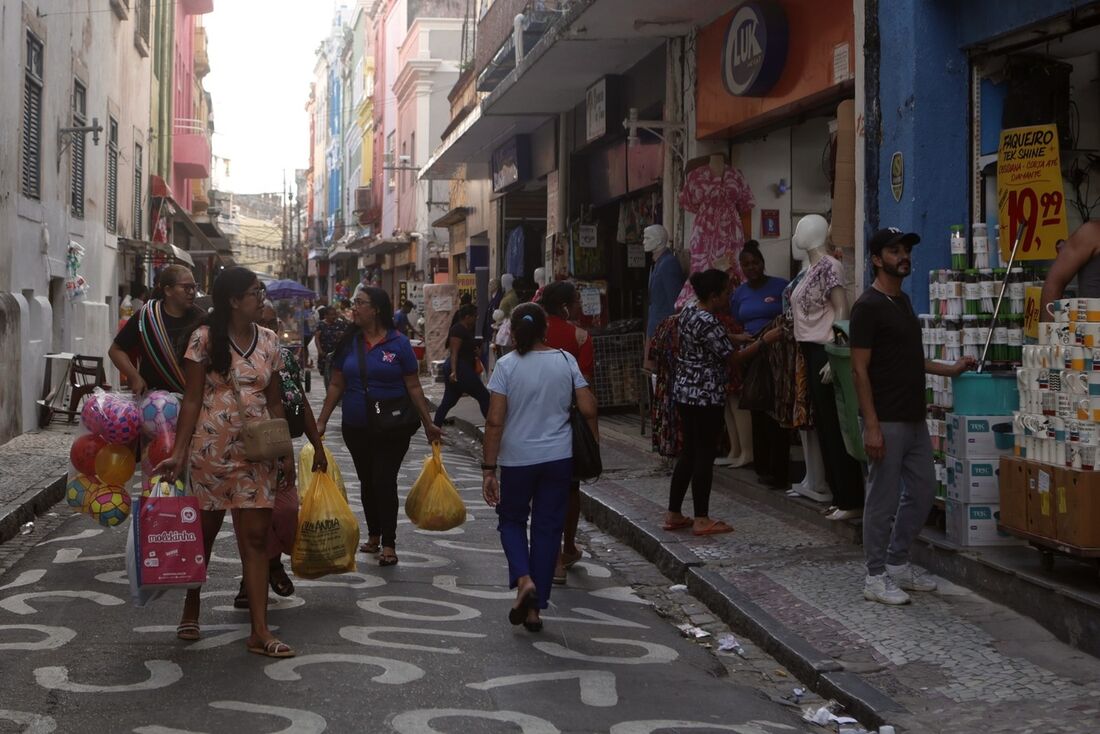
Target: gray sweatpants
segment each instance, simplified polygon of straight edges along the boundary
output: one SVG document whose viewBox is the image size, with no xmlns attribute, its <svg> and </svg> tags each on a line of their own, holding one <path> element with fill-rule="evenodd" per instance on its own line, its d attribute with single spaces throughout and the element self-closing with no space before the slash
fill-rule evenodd
<svg viewBox="0 0 1100 734">
<path fill-rule="evenodd" d="M 868 574 L 877 575 L 885 572 L 885 565 L 901 565 L 908 562 L 910 548 L 927 519 L 933 503 L 935 488 L 935 479 L 931 444 L 926 422 L 881 422 L 886 454 L 882 460 L 870 462 L 863 518 L 863 543 Z"/>
</svg>

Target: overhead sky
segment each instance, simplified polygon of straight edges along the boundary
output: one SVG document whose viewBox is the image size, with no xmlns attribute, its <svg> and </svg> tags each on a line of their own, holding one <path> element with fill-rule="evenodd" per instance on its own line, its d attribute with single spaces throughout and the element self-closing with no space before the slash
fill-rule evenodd
<svg viewBox="0 0 1100 734">
<path fill-rule="evenodd" d="M 203 17 L 209 40 L 210 73 L 204 83 L 213 98 L 215 124 L 214 155 L 230 159 L 229 179 L 218 183 L 236 193 L 281 192 L 285 168 L 288 184 L 292 186 L 294 169 L 308 167 L 309 149 L 309 122 L 305 110 L 315 59 L 314 52 L 331 27 L 334 2 L 325 0 L 217 0 L 214 12 Z"/>
</svg>

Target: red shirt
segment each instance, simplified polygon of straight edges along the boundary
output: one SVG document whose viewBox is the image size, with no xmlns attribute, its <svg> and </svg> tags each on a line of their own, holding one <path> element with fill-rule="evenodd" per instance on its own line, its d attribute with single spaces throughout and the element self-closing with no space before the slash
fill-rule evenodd
<svg viewBox="0 0 1100 734">
<path fill-rule="evenodd" d="M 545 343 L 552 348 L 561 349 L 573 355 L 577 362 L 580 370 L 587 380 L 591 382 L 594 372 L 594 354 L 591 336 L 586 331 L 557 316 L 549 316 Z"/>
</svg>

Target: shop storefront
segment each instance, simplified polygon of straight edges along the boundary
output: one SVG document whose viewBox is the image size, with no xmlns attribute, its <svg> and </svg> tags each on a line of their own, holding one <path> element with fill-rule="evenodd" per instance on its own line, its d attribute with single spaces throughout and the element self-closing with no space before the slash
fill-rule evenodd
<svg viewBox="0 0 1100 734">
<path fill-rule="evenodd" d="M 709 165 L 711 155 L 722 155 L 727 165 L 739 171 L 755 199 L 755 209 L 744 217 L 745 236 L 760 241 L 768 273 L 789 279 L 797 266 L 791 258 L 791 236 L 799 220 L 810 213 L 825 216 L 833 225 L 833 243 L 850 249 L 854 243 L 854 157 L 837 153 L 854 148 L 854 22 L 852 3 L 839 1 L 775 0 L 737 7 L 699 32 L 697 43 L 696 135 L 695 158 L 687 164 L 689 172 L 700 165 Z M 736 35 L 750 23 L 764 52 L 747 62 L 739 61 Z M 846 261 L 851 282 L 853 256 Z"/>
<path fill-rule="evenodd" d="M 548 229 L 547 224 L 548 204 L 547 179 L 557 168 L 558 133 L 556 120 L 551 119 L 529 134 L 512 137 L 494 150 L 491 162 L 491 177 L 492 197 L 498 219 L 497 231 L 501 236 L 496 248 L 498 272 L 512 274 L 522 287 L 534 292 L 536 270 L 545 267 L 545 243 Z M 468 257 L 464 257 L 464 272 L 473 272 Z"/>
</svg>

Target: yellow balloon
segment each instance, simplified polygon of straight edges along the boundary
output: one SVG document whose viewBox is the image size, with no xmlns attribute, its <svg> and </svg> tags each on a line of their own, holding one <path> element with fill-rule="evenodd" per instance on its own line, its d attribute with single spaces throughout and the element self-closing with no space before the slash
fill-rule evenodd
<svg viewBox="0 0 1100 734">
<path fill-rule="evenodd" d="M 120 445 L 107 445 L 97 453 L 95 463 L 97 477 L 102 483 L 114 486 L 122 486 L 132 477 L 135 471 L 136 461 L 134 453 L 128 447 Z"/>
</svg>

